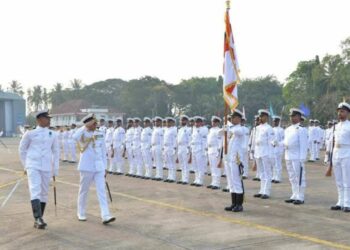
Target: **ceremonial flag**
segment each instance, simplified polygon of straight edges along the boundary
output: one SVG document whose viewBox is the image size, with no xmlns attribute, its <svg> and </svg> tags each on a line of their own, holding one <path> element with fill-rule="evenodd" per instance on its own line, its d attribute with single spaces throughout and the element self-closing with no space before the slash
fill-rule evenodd
<svg viewBox="0 0 350 250">
<path fill-rule="evenodd" d="M 238 95 L 237 86 L 240 81 L 239 74 L 239 70 L 233 35 L 230 21 L 229 12 L 229 5 L 225 15 L 225 28 L 224 51 L 224 61 L 223 84 L 223 96 L 226 103 L 232 112 L 239 104 L 238 99 Z"/>
<path fill-rule="evenodd" d="M 309 117 L 311 113 L 309 108 L 308 107 L 303 104 L 305 103 L 301 103 L 299 108 L 304 112 L 305 117 Z"/>
<path fill-rule="evenodd" d="M 271 102 L 270 102 L 269 106 L 269 110 L 271 117 L 275 116 Z"/>
</svg>

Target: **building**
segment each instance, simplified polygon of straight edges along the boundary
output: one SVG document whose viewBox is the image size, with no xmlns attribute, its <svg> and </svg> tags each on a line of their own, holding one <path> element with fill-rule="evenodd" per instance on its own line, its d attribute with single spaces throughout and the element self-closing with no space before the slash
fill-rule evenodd
<svg viewBox="0 0 350 250">
<path fill-rule="evenodd" d="M 51 126 L 64 126 L 68 125 L 69 126 L 74 123 L 78 125 L 83 117 L 90 113 L 94 113 L 97 119 L 113 120 L 114 121 L 119 117 L 123 117 L 124 114 L 116 110 L 100 107 L 95 106 L 84 100 L 74 100 L 68 101 L 56 107 L 52 108 L 51 113 L 52 117 L 51 122 Z"/>
<path fill-rule="evenodd" d="M 17 94 L 8 92 L 4 92 L 0 91 L 0 132 L 3 131 L 3 136 L 13 136 L 19 133 L 19 127 L 24 125 L 26 117 L 26 102 L 22 97 Z"/>
</svg>

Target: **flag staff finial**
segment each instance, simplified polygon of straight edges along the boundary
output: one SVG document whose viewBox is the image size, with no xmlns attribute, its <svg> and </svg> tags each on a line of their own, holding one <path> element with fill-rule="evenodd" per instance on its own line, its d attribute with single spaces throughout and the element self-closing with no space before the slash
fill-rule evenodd
<svg viewBox="0 0 350 250">
<path fill-rule="evenodd" d="M 230 0 L 227 0 L 226 3 L 226 7 L 229 11 L 230 7 Z"/>
</svg>

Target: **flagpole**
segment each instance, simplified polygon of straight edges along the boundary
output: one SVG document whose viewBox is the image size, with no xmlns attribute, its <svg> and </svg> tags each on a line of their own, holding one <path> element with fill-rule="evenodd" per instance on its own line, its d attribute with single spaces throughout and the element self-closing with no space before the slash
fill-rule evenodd
<svg viewBox="0 0 350 250">
<path fill-rule="evenodd" d="M 224 135 L 224 155 L 226 160 L 227 151 L 228 151 L 227 134 L 227 126 L 228 118 L 227 120 L 228 112 L 228 108 L 229 108 L 226 101 L 224 99 L 224 123 L 226 130 L 225 128 Z M 230 0 L 227 0 L 226 3 L 226 11 L 228 12 L 230 8 Z"/>
</svg>

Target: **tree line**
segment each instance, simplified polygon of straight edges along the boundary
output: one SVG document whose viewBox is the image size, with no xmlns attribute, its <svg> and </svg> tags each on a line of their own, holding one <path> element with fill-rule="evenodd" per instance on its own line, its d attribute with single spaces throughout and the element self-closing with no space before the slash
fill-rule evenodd
<svg viewBox="0 0 350 250">
<path fill-rule="evenodd" d="M 145 76 L 140 78 L 127 81 L 120 79 L 110 79 L 86 85 L 79 79 L 72 79 L 68 88 L 61 83 L 57 83 L 50 89 L 37 85 L 26 90 L 26 95 L 28 111 L 34 111 L 40 108 L 54 107 L 72 99 L 83 99 L 96 106 L 116 109 L 130 116 L 178 116 L 184 113 L 191 116 L 200 115 L 208 118 L 212 115 L 224 116 L 224 106 L 222 94 L 222 77 L 195 77 L 183 80 L 178 85 L 170 84 L 155 77 Z M 335 106 L 344 99 L 349 100 L 350 86 L 350 37 L 341 43 L 341 54 L 327 55 L 321 59 L 318 55 L 313 59 L 299 62 L 296 68 L 289 76 L 284 83 L 279 82 L 273 75 L 251 79 L 243 79 L 238 88 L 240 109 L 245 108 L 247 119 L 251 122 L 258 109 L 263 108 L 272 109 L 275 114 L 286 116 L 290 107 L 299 107 L 302 103 L 310 109 L 310 118 L 316 118 L 324 122 L 328 119 L 335 118 Z M 9 85 L 8 90 L 23 96 L 24 92 L 21 84 L 17 81 L 12 81 Z"/>
</svg>

